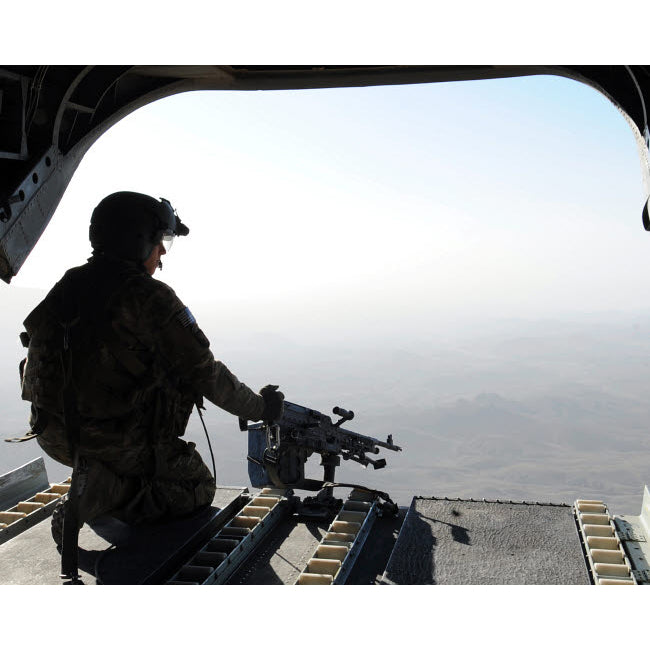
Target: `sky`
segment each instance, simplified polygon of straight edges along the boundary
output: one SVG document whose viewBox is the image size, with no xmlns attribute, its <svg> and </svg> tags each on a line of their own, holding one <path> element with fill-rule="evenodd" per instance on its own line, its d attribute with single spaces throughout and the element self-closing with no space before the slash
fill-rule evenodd
<svg viewBox="0 0 650 650">
<path fill-rule="evenodd" d="M 197 316 L 223 313 L 224 327 L 275 330 L 303 339 L 425 336 L 510 318 L 541 318 L 615 311 L 643 311 L 650 307 L 645 293 L 647 236 L 640 223 L 644 194 L 636 141 L 625 119 L 609 101 L 587 85 L 559 77 L 536 77 L 386 87 L 253 92 L 216 91 L 187 93 L 160 100 L 132 113 L 101 137 L 84 158 L 47 229 L 11 285 L 46 290 L 70 267 L 83 263 L 89 255 L 88 224 L 93 207 L 110 192 L 126 189 L 168 198 L 192 232 L 176 242 L 156 277 L 170 284 Z"/>
</svg>

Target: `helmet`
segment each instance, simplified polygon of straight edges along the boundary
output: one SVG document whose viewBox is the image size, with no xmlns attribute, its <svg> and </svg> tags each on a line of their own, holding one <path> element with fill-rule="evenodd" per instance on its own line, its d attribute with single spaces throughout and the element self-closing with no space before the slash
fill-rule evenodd
<svg viewBox="0 0 650 650">
<path fill-rule="evenodd" d="M 107 196 L 97 205 L 92 214 L 89 231 L 90 242 L 95 252 L 107 253 L 116 257 L 139 262 L 143 262 L 148 259 L 155 246 L 161 242 L 165 242 L 167 250 L 174 236 L 186 236 L 190 230 L 183 224 L 168 200 L 162 198 L 157 200 L 150 196 L 136 192 L 122 191 Z"/>
</svg>

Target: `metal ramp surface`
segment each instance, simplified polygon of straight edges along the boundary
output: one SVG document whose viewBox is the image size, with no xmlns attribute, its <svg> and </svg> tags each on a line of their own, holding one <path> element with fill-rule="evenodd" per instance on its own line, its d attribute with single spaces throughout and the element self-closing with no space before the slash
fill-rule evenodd
<svg viewBox="0 0 650 650">
<path fill-rule="evenodd" d="M 245 488 L 218 487 L 211 506 L 193 516 L 164 524 L 135 527 L 131 529 L 114 519 L 105 518 L 92 526 L 84 525 L 79 534 L 79 567 L 83 584 L 127 584 L 156 583 L 164 578 L 168 566 L 174 566 L 214 529 L 220 526 L 248 499 Z M 0 546 L 0 583 L 8 585 L 33 584 L 62 584 L 60 576 L 61 557 L 51 536 L 51 519 L 47 518 Z"/>
<path fill-rule="evenodd" d="M 590 579 L 572 508 L 565 505 L 502 501 L 484 501 L 414 497 L 382 579 L 385 584 L 590 584 Z"/>
</svg>

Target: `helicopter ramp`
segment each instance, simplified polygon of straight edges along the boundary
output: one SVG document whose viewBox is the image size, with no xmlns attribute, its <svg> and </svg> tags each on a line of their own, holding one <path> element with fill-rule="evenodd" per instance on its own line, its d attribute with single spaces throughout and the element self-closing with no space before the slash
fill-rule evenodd
<svg viewBox="0 0 650 650">
<path fill-rule="evenodd" d="M 96 520 L 92 527 L 84 525 L 79 534 L 79 571 L 82 584 L 129 584 L 156 583 L 199 545 L 216 529 L 222 526 L 248 499 L 247 488 L 218 486 L 211 506 L 189 517 L 161 524 L 130 528 L 109 517 Z M 7 585 L 46 584 L 61 584 L 60 573 L 61 558 L 50 533 L 51 519 L 47 518 L 0 546 L 0 582 Z"/>
<path fill-rule="evenodd" d="M 590 579 L 572 508 L 568 505 L 519 502 L 414 497 L 385 571 L 382 582 L 388 584 L 589 584 Z"/>
</svg>

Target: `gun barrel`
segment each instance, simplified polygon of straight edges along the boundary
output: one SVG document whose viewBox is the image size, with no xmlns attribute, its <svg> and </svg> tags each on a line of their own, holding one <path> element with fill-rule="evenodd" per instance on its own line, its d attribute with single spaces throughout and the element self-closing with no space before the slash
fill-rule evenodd
<svg viewBox="0 0 650 650">
<path fill-rule="evenodd" d="M 377 439 L 364 436 L 359 435 L 361 434 L 355 434 L 361 437 L 365 438 L 370 441 L 376 446 L 380 447 L 394 451 L 401 451 L 402 449 L 401 447 L 396 445 L 387 443 Z M 378 448 L 372 453 L 379 453 Z"/>
<path fill-rule="evenodd" d="M 379 453 L 379 450 L 375 447 L 381 447 L 395 451 L 401 451 L 402 448 L 391 443 L 386 442 L 345 429 L 339 427 L 338 431 L 342 434 L 345 434 L 365 445 L 370 453 Z"/>
</svg>

